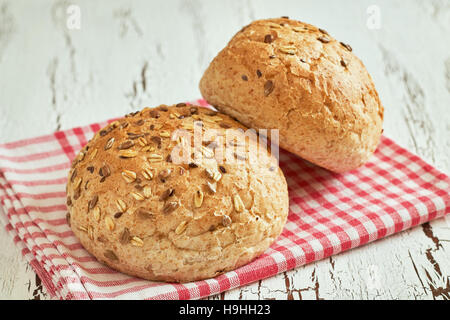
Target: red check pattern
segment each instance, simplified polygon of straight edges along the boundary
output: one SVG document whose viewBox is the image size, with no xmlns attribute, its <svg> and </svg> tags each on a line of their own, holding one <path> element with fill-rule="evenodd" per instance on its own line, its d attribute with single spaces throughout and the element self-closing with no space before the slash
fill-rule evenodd
<svg viewBox="0 0 450 320">
<path fill-rule="evenodd" d="M 450 178 L 387 138 L 382 136 L 381 143 L 371 161 L 361 168 L 344 174 L 335 174 L 315 166 L 285 151 L 280 151 L 280 165 L 288 181 L 290 200 L 290 211 L 287 223 L 281 236 L 263 255 L 245 266 L 212 279 L 184 284 L 172 284 L 147 281 L 116 272 L 100 263 L 83 248 L 66 223 L 65 187 L 67 173 L 71 161 L 79 150 L 106 122 L 59 132 L 54 134 L 0 145 L 0 192 L 1 208 L 0 217 L 14 241 L 41 279 L 52 296 L 63 299 L 86 299 L 113 298 L 136 299 L 196 299 L 241 286 L 276 274 L 365 244 L 440 217 L 450 213 Z M 202 99 L 197 104 L 207 106 Z"/>
</svg>

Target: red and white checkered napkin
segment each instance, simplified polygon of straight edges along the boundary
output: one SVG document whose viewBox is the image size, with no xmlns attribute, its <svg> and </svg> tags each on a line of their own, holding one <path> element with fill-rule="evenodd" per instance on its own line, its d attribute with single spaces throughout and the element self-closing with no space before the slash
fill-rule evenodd
<svg viewBox="0 0 450 320">
<path fill-rule="evenodd" d="M 170 299 L 200 298 L 234 288 L 373 241 L 450 213 L 450 178 L 384 136 L 371 162 L 361 168 L 345 174 L 335 174 L 312 165 L 289 153 L 280 151 L 280 163 L 289 185 L 290 211 L 287 223 L 281 236 L 262 256 L 245 266 L 212 279 L 184 284 L 170 284 L 146 281 L 119 273 L 101 264 L 82 247 L 66 223 L 65 186 L 67 173 L 71 161 L 77 152 L 106 122 L 59 132 L 54 134 L 0 145 L 0 199 L 4 214 L 0 214 L 7 230 L 39 276 L 52 296 L 67 299 L 112 298 L 139 299 L 143 298 Z M 204 100 L 196 103 L 205 105 Z"/>
</svg>

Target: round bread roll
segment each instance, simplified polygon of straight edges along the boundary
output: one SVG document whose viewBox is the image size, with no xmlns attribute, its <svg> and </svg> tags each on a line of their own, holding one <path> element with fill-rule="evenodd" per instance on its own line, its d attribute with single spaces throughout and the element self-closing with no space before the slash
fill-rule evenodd
<svg viewBox="0 0 450 320">
<path fill-rule="evenodd" d="M 209 103 L 221 111 L 232 116 L 248 127 L 256 128 L 279 129 L 280 146 L 315 164 L 335 172 L 344 172 L 358 167 L 365 163 L 376 149 L 382 132 L 383 108 L 371 78 L 361 61 L 353 54 L 350 46 L 334 39 L 326 31 L 305 23 L 284 18 L 254 21 L 235 35 L 224 49 L 214 58 L 200 81 L 200 89 L 203 96 Z"/>
<path fill-rule="evenodd" d="M 228 116 L 197 106 L 179 104 L 171 107 L 163 105 L 153 109 L 147 108 L 110 124 L 95 134 L 93 138 L 81 151 L 74 160 L 69 174 L 67 188 L 68 220 L 73 231 L 87 251 L 112 268 L 128 274 L 151 280 L 183 282 L 209 278 L 244 265 L 265 251 L 281 233 L 288 214 L 288 202 L 287 184 L 275 157 L 266 149 L 260 147 L 257 159 L 251 156 L 254 148 L 263 145 L 248 135 L 244 136 L 246 128 Z M 197 145 L 187 136 L 179 135 L 180 128 L 185 133 L 201 132 L 204 136 Z M 237 128 L 233 139 L 228 139 L 229 130 Z M 218 156 L 218 150 L 222 150 L 222 156 Z"/>
</svg>

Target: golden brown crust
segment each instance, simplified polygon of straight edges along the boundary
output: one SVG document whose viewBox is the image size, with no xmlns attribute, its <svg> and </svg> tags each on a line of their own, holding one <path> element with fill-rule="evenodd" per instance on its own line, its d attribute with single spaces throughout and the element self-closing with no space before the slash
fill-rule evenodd
<svg viewBox="0 0 450 320">
<path fill-rule="evenodd" d="M 182 105 L 168 107 L 164 105 L 154 109 L 146 109 L 115 122 L 100 130 L 75 159 L 69 174 L 67 189 L 69 213 L 68 217 L 72 230 L 87 250 L 106 264 L 125 273 L 152 280 L 185 282 L 212 277 L 247 263 L 266 250 L 282 230 L 288 213 L 288 198 L 286 181 L 274 158 L 267 152 L 263 153 L 261 161 L 244 160 L 219 163 L 207 151 L 212 149 L 207 138 L 201 151 L 204 157 L 201 162 L 197 153 L 187 164 L 176 164 L 169 156 L 174 148 L 187 142 L 172 136 L 175 130 L 182 128 L 192 131 L 195 121 L 202 121 L 202 129 L 217 129 L 217 136 L 223 135 L 229 127 L 246 129 L 228 116 L 204 108 Z M 241 152 L 245 155 L 251 150 L 246 145 L 243 150 L 234 149 L 233 153 Z M 251 140 L 249 145 L 257 143 Z"/>
<path fill-rule="evenodd" d="M 280 129 L 280 146 L 318 165 L 336 172 L 342 172 L 356 168 L 365 163 L 377 147 L 382 130 L 383 109 L 372 80 L 361 61 L 351 51 L 351 47 L 332 38 L 326 31 L 305 23 L 284 18 L 255 21 L 238 32 L 212 62 L 201 79 L 200 88 L 203 97 L 211 104 L 223 112 L 232 116 L 248 127 L 276 129 Z"/>
</svg>

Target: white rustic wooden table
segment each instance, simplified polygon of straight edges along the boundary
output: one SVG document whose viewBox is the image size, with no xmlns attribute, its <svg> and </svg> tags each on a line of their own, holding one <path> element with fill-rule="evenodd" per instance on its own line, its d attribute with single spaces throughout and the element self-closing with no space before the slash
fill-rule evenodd
<svg viewBox="0 0 450 320">
<path fill-rule="evenodd" d="M 450 1 L 399 0 L 291 1 L 48 1 L 0 0 L 0 142 L 12 141 L 119 116 L 142 107 L 174 103 L 199 98 L 198 82 L 210 60 L 242 26 L 257 18 L 277 17 L 285 15 L 311 23 L 325 29 L 338 39 L 350 44 L 371 73 L 385 107 L 385 134 L 448 174 L 450 165 Z M 216 299 L 450 299 L 450 218 L 435 221 L 345 253 L 212 297 Z M 49 299 L 48 295 L 32 269 L 24 260 L 3 227 L 0 231 L 0 299 Z"/>
</svg>

